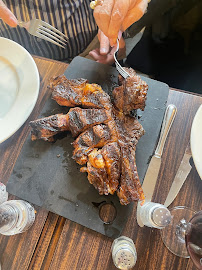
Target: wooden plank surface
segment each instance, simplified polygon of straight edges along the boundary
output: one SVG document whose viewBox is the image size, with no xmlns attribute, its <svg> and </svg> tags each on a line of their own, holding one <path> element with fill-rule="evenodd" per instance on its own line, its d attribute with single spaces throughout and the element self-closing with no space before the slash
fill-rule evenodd
<svg viewBox="0 0 202 270">
<path fill-rule="evenodd" d="M 29 268 L 30 263 L 34 253 L 40 243 L 39 239 L 45 239 L 45 243 L 48 245 L 52 238 L 56 224 L 62 218 L 52 213 L 48 215 L 48 211 L 38 207 L 34 207 L 37 211 L 36 220 L 33 226 L 26 232 L 22 234 L 14 236 L 0 236 L 0 261 L 2 265 L 2 270 L 25 270 Z M 61 62 L 52 61 L 48 59 L 44 59 L 37 57 L 33 57 L 36 63 L 40 74 L 40 93 L 35 107 L 32 113 L 24 125 L 11 137 L 0 145 L 0 182 L 6 184 L 12 171 L 23 144 L 30 130 L 28 125 L 29 121 L 36 118 L 50 93 L 47 92 L 47 84 L 49 79 L 53 76 L 63 74 L 68 65 Z M 40 255 L 43 261 L 47 248 L 45 250 L 41 250 Z M 9 198 L 15 198 L 10 196 Z M 40 269 L 39 267 L 34 269 Z"/>
<path fill-rule="evenodd" d="M 113 264 L 111 256 L 111 248 L 112 240 L 102 235 L 47 211 L 36 207 L 37 212 L 36 221 L 30 230 L 20 235 L 8 237 L 4 236 L 0 236 L 0 260 L 2 264 L 2 270 L 46 269 L 57 270 L 63 269 L 108 270 L 116 269 Z M 168 103 L 176 104 L 178 111 L 176 118 L 168 137 L 162 159 L 163 160 L 160 172 L 160 176 L 155 191 L 154 201 L 163 203 L 166 197 L 183 155 L 189 138 L 191 125 L 195 114 L 200 104 L 202 104 L 202 97 L 172 90 L 169 95 Z M 136 245 L 138 256 L 138 260 L 134 269 L 149 270 L 159 269 L 180 270 L 194 270 L 193 264 L 190 260 L 179 258 L 173 255 L 166 249 L 161 240 L 159 230 L 147 228 L 139 228 L 136 222 L 136 206 L 122 234 L 132 238 Z M 28 122 L 36 118 L 49 95 L 46 88 L 49 78 L 63 73 L 67 66 L 67 64 L 37 57 L 34 58 L 39 70 L 41 81 L 40 94 L 36 105 L 31 115 L 22 128 L 6 141 L 0 145 L 0 181 L 6 183 L 11 173 L 16 160 L 23 144 L 29 132 Z M 185 205 L 198 211 L 202 203 L 201 195 L 202 189 L 201 181 L 195 169 L 192 170 L 180 192 L 172 206 L 179 205 Z"/>
</svg>

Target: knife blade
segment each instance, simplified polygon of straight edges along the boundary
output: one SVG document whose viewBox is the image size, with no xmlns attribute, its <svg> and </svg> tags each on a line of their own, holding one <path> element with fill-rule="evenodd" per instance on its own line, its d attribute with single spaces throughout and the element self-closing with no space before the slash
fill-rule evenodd
<svg viewBox="0 0 202 270">
<path fill-rule="evenodd" d="M 151 159 L 149 166 L 146 173 L 142 187 L 145 197 L 145 201 L 151 201 L 153 194 L 154 189 L 158 178 L 159 171 L 161 164 L 161 158 L 166 139 L 175 117 L 177 112 L 177 109 L 175 105 L 171 104 L 169 105 L 168 105 L 165 112 L 162 126 L 159 140 L 154 154 Z M 138 202 L 137 211 L 137 221 L 139 226 L 142 227 L 144 226 L 140 218 L 139 211 L 140 213 L 141 202 Z"/>
<path fill-rule="evenodd" d="M 178 194 L 182 186 L 191 170 L 192 166 L 190 165 L 189 161 L 192 155 L 191 153 L 190 142 L 189 142 L 187 146 L 182 160 L 175 177 L 173 181 L 172 185 L 170 189 L 165 202 L 164 205 L 167 207 L 172 203 Z"/>
</svg>

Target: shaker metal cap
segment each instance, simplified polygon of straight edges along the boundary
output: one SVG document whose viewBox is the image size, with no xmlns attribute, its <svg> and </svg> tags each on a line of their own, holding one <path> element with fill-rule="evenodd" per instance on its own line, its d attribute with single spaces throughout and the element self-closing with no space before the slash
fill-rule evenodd
<svg viewBox="0 0 202 270">
<path fill-rule="evenodd" d="M 137 258 L 137 254 L 135 246 L 132 240 L 132 239 L 129 238 L 124 236 L 118 237 L 120 238 L 115 239 L 112 245 L 112 255 L 113 261 L 115 265 L 118 269 L 122 269 L 125 270 L 133 268 L 133 267 L 136 263 Z"/>
<path fill-rule="evenodd" d="M 136 259 L 130 249 L 124 248 L 119 250 L 118 250 L 114 258 L 114 262 L 117 268 L 122 269 L 130 269 L 135 265 L 136 261 Z"/>
<path fill-rule="evenodd" d="M 155 224 L 160 227 L 165 227 L 169 224 L 170 224 L 172 217 L 170 211 L 165 207 L 163 206 L 161 207 L 162 206 L 155 208 L 153 212 L 152 213 L 152 219 Z"/>
</svg>

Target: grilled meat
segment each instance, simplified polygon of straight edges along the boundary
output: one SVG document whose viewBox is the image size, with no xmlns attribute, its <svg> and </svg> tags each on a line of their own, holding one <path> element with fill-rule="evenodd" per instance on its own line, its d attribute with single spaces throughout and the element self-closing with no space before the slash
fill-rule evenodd
<svg viewBox="0 0 202 270">
<path fill-rule="evenodd" d="M 125 115 L 121 112 L 115 109 L 113 111 L 113 117 L 114 117 L 117 130 L 118 137 L 119 141 L 120 141 L 127 144 L 132 146 L 134 150 L 138 141 L 144 133 L 144 130 L 142 126 L 138 121 L 137 119 L 131 116 L 127 115 Z"/>
<path fill-rule="evenodd" d="M 99 85 L 95 84 L 89 84 L 88 85 L 87 80 L 83 79 L 73 80 L 69 80 L 64 76 L 59 76 L 51 81 L 50 87 L 52 90 L 52 97 L 59 105 L 64 106 L 73 107 L 77 106 L 81 106 L 85 108 L 95 108 L 99 109 L 103 108 L 107 109 L 111 109 L 111 103 L 109 95 L 105 92 L 102 89 Z"/>
<path fill-rule="evenodd" d="M 103 123 L 107 123 L 110 119 L 111 121 L 111 113 L 108 111 L 104 109 L 82 109 L 78 107 L 77 107 L 69 110 L 68 115 L 68 123 L 69 129 L 74 137 L 78 136 L 80 133 L 84 131 L 88 128 L 94 125 L 100 124 Z"/>
<path fill-rule="evenodd" d="M 80 105 L 81 105 L 81 101 L 83 90 L 87 83 L 87 79 L 68 80 L 64 75 L 52 79 L 50 83 L 50 87 L 52 91 L 52 97 L 59 105 L 63 106 L 74 107 Z"/>
<path fill-rule="evenodd" d="M 81 165 L 85 164 L 88 160 L 88 156 L 91 151 L 95 148 L 99 148 L 103 147 L 106 143 L 117 140 L 112 129 L 110 131 L 110 127 L 107 123 L 107 125 L 100 124 L 100 125 L 93 126 L 93 127 L 87 130 L 78 136 L 78 137 L 73 143 L 74 150 L 73 153 L 73 158 L 77 163 Z"/>
<path fill-rule="evenodd" d="M 81 168 L 81 172 L 87 172 L 88 174 L 88 179 L 90 183 L 94 185 L 94 186 L 98 191 L 100 195 L 114 194 L 117 189 L 119 184 L 120 172 L 120 150 L 116 142 L 112 142 L 114 143 L 108 143 L 101 149 L 94 148 L 90 154 L 89 153 L 88 158 L 87 167 L 83 167 Z"/>
<path fill-rule="evenodd" d="M 120 75 L 119 80 L 120 86 L 115 88 L 112 93 L 114 99 L 114 103 L 117 109 L 124 113 L 125 114 L 129 114 L 131 110 L 135 109 L 139 109 L 144 110 L 147 92 L 148 91 L 148 87 L 147 83 L 142 80 L 135 72 L 133 69 L 131 69 L 125 68 L 125 70 L 131 75 L 126 80 L 121 77 Z"/>
<path fill-rule="evenodd" d="M 133 148 L 127 144 L 118 142 L 121 150 L 121 171 L 120 186 L 118 190 L 117 189 L 117 194 L 120 200 L 120 204 L 126 205 L 133 201 L 138 200 L 143 200 L 144 198 L 144 194 L 139 180 L 135 159 L 135 152 Z"/>
<path fill-rule="evenodd" d="M 41 139 L 50 141 L 54 141 L 53 136 L 63 131 L 70 131 L 74 137 L 77 136 L 88 128 L 92 126 L 97 124 L 106 123 L 112 119 L 111 112 L 104 109 L 82 109 L 77 107 L 69 110 L 69 111 L 66 115 L 58 114 L 47 117 L 30 122 L 30 126 L 32 127 L 32 140 Z"/>
<path fill-rule="evenodd" d="M 37 120 L 30 123 L 33 129 L 32 134 L 32 140 L 40 138 L 51 141 L 54 135 L 64 130 L 69 130 L 76 139 L 73 143 L 73 159 L 80 165 L 87 164 L 79 170 L 82 172 L 87 172 L 89 181 L 98 191 L 102 195 L 114 194 L 116 191 L 121 204 L 125 205 L 135 200 L 144 199 L 144 195 L 140 184 L 135 161 L 135 153 L 137 142 L 144 133 L 144 130 L 140 123 L 133 117 L 129 115 L 130 111 L 134 109 L 144 109 L 148 85 L 131 69 L 127 69 L 131 76 L 125 80 L 120 77 L 119 80 L 120 86 L 113 90 L 114 106 L 112 104 L 109 95 L 103 91 L 99 85 L 95 84 L 89 84 L 86 79 L 69 80 L 64 76 L 60 76 L 51 80 L 50 87 L 52 90 L 52 98 L 59 104 L 63 106 L 74 107 L 65 115 L 59 114 L 42 119 Z M 84 109 L 74 106 L 80 106 L 86 109 Z"/>
<path fill-rule="evenodd" d="M 101 154 L 99 153 L 102 151 L 95 148 L 92 151 L 89 155 L 89 160 L 87 163 L 87 167 L 85 167 L 81 168 L 81 172 L 87 172 L 88 174 L 88 179 L 91 184 L 97 189 L 100 195 L 107 195 L 109 194 L 108 185 L 109 187 L 109 182 L 107 173 L 105 167 L 105 163 L 103 158 Z"/>
<path fill-rule="evenodd" d="M 42 139 L 46 141 L 54 141 L 53 136 L 62 131 L 65 131 L 69 129 L 68 124 L 68 117 L 65 115 L 61 114 L 57 114 L 55 115 L 54 115 L 33 121 L 32 121 L 29 123 L 32 128 L 31 134 L 31 138 L 33 141 L 37 139 Z"/>
<path fill-rule="evenodd" d="M 116 141 L 111 143 L 107 143 L 101 150 L 101 153 L 103 157 L 105 162 L 105 166 L 107 173 L 109 181 L 108 184 L 108 190 L 110 194 L 114 194 L 118 187 L 119 183 L 121 168 L 121 157 L 120 148 Z"/>
<path fill-rule="evenodd" d="M 139 179 L 135 159 L 135 151 L 137 143 L 140 138 L 144 133 L 144 130 L 141 124 L 133 116 L 125 115 L 121 112 L 114 109 L 113 112 L 114 117 L 117 129 L 118 139 L 118 144 L 120 148 L 121 160 L 121 171 L 120 186 L 117 191 L 118 196 L 121 204 L 126 205 L 132 201 L 137 200 L 143 197 L 143 193 Z"/>
</svg>

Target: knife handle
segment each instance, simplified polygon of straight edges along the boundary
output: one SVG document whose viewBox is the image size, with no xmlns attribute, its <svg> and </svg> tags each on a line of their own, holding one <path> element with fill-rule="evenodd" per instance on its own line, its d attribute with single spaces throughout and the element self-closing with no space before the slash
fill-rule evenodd
<svg viewBox="0 0 202 270">
<path fill-rule="evenodd" d="M 165 142 L 171 126 L 172 126 L 172 124 L 177 112 L 177 109 L 175 105 L 171 104 L 167 106 L 164 117 L 161 131 L 160 136 L 157 147 L 156 146 L 155 155 L 156 156 L 160 158 L 162 155 L 163 150 Z"/>
</svg>

